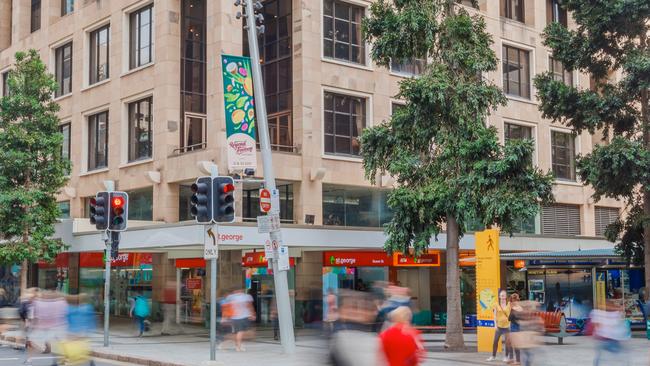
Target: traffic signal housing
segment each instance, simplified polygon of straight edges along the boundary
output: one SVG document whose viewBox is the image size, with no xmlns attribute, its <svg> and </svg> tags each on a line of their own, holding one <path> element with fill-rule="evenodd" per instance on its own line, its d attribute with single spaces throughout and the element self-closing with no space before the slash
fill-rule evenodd
<svg viewBox="0 0 650 366">
<path fill-rule="evenodd" d="M 108 227 L 108 211 L 109 193 L 105 191 L 97 192 L 96 196 L 90 199 L 90 223 L 94 225 L 97 230 L 106 230 Z"/>
<path fill-rule="evenodd" d="M 213 191 L 215 192 L 214 211 L 214 221 L 217 223 L 229 223 L 235 221 L 235 210 L 234 195 L 235 191 L 234 178 L 227 176 L 214 177 L 213 184 Z"/>
<path fill-rule="evenodd" d="M 116 231 L 120 232 L 126 230 L 128 225 L 128 194 L 125 192 L 115 191 L 117 192 L 110 192 L 109 228 L 107 228 L 111 231 Z"/>
<path fill-rule="evenodd" d="M 193 194 L 191 198 L 191 215 L 194 216 L 197 223 L 208 224 L 212 222 L 213 216 L 212 208 L 213 204 L 213 194 L 212 177 L 199 177 L 191 187 Z"/>
</svg>

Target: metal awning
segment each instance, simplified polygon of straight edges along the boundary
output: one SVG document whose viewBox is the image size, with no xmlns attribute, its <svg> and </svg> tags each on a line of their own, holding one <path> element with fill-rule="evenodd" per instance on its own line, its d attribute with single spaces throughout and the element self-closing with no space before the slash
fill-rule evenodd
<svg viewBox="0 0 650 366">
<path fill-rule="evenodd" d="M 566 251 L 556 251 L 511 253 L 501 254 L 501 260 L 569 260 L 584 259 L 588 260 L 599 259 L 622 259 L 622 257 L 616 253 L 612 247 L 611 249 L 595 249 Z"/>
</svg>

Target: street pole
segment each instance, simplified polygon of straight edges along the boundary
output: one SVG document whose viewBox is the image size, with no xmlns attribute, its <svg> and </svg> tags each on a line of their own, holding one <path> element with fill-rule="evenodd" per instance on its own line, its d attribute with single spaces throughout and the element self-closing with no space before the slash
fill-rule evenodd
<svg viewBox="0 0 650 366">
<path fill-rule="evenodd" d="M 109 347 L 109 328 L 110 306 L 110 288 L 111 266 L 111 251 L 110 238 L 108 234 L 108 230 L 105 230 L 101 232 L 105 243 L 105 275 L 104 298 L 104 347 Z"/>
<path fill-rule="evenodd" d="M 258 29 L 256 21 L 254 0 L 243 0 L 246 7 L 246 24 L 253 79 L 255 104 L 260 142 L 260 148 L 263 164 L 265 187 L 273 193 L 276 189 L 275 178 L 273 168 L 269 133 L 264 89 L 260 63 L 258 40 Z M 278 313 L 281 343 L 286 354 L 290 354 L 295 352 L 295 340 L 287 277 L 287 271 L 279 271 L 278 261 L 279 255 L 277 247 L 274 247 L 274 255 L 271 260 L 274 280 L 276 301 Z M 282 245 L 282 234 L 279 228 L 270 232 L 270 239 Z"/>
<path fill-rule="evenodd" d="M 217 347 L 216 340 L 216 312 L 217 290 L 217 267 L 218 265 L 217 258 L 211 258 L 210 289 L 210 361 L 216 361 L 216 351 Z M 218 166 L 213 164 L 210 168 L 211 176 L 214 180 L 218 175 Z M 214 235 L 218 237 L 217 229 L 218 229 L 216 224 L 212 225 Z M 215 194 L 213 191 L 213 199 Z"/>
</svg>

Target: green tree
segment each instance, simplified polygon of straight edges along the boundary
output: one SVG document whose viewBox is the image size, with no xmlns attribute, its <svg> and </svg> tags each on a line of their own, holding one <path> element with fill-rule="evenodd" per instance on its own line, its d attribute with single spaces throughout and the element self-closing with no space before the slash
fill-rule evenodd
<svg viewBox="0 0 650 366">
<path fill-rule="evenodd" d="M 378 65 L 388 66 L 392 60 L 402 61 L 428 56 L 431 61 L 422 75 L 401 81 L 398 97 L 406 102 L 388 121 L 364 131 L 361 140 L 366 177 L 373 182 L 379 173 L 394 176 L 399 186 L 391 192 L 388 202 L 395 215 L 385 228 L 388 238 L 384 248 L 388 251 L 413 251 L 417 256 L 429 247 L 430 240 L 446 228 L 447 313 L 446 346 L 455 349 L 464 347 L 460 294 L 460 280 L 458 263 L 459 241 L 468 223 L 477 220 L 487 226 L 496 225 L 511 233 L 518 219 L 535 216 L 541 203 L 552 201 L 552 178 L 532 166 L 533 141 L 512 141 L 503 146 L 499 141 L 496 128 L 485 126 L 490 111 L 507 102 L 500 89 L 486 80 L 482 74 L 496 70 L 498 62 L 484 20 L 479 16 L 471 16 L 452 0 L 379 0 L 371 5 L 369 17 L 363 25 L 366 40 L 372 42 L 372 57 Z"/>
<path fill-rule="evenodd" d="M 35 50 L 16 53 L 15 68 L 10 72 L 8 80 L 9 94 L 0 100 L 0 174 L 0 234 L 3 240 L 0 245 L 0 262 L 8 264 L 22 263 L 21 288 L 26 288 L 27 280 L 27 264 L 42 260 L 51 261 L 62 248 L 61 242 L 51 238 L 54 233 L 54 226 L 60 214 L 56 201 L 55 196 L 67 181 L 66 174 L 69 168 L 69 162 L 62 158 L 62 146 L 63 136 L 59 131 L 58 104 L 52 101 L 52 96 L 57 86 Z"/>
<path fill-rule="evenodd" d="M 535 80 L 544 117 L 570 126 L 579 132 L 585 130 L 590 132 L 603 131 L 605 136 L 611 136 L 612 140 L 595 147 L 591 153 L 581 157 L 577 164 L 582 181 L 593 186 L 596 200 L 606 196 L 626 201 L 628 211 L 627 218 L 618 220 L 607 228 L 606 235 L 613 242 L 618 241 L 617 250 L 636 263 L 645 261 L 646 268 L 650 268 L 650 250 L 644 252 L 644 248 L 650 247 L 650 32 L 650 2 L 646 0 L 564 0 L 562 6 L 571 13 L 577 24 L 576 29 L 570 30 L 560 24 L 554 23 L 547 26 L 544 33 L 544 43 L 552 49 L 554 58 L 562 62 L 568 70 L 577 70 L 591 74 L 594 85 L 589 89 L 580 88 L 555 81 L 550 73 L 539 74 Z M 645 270 L 646 283 L 650 284 L 650 270 Z"/>
</svg>

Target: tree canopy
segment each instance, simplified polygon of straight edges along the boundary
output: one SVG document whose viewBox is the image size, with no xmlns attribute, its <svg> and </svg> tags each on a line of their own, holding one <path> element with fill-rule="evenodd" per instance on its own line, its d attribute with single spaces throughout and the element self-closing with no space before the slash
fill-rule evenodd
<svg viewBox="0 0 650 366">
<path fill-rule="evenodd" d="M 618 250 L 629 259 L 639 263 L 643 261 L 644 247 L 650 246 L 650 108 L 649 101 L 650 79 L 650 3 L 646 0 L 564 0 L 561 5 L 568 10 L 575 20 L 577 27 L 570 30 L 557 23 L 550 24 L 544 31 L 544 44 L 552 49 L 554 58 L 562 62 L 567 70 L 578 70 L 592 75 L 592 88 L 585 88 L 556 81 L 550 73 L 540 74 L 535 80 L 544 117 L 566 124 L 579 132 L 586 130 L 593 134 L 601 130 L 606 137 L 592 152 L 580 158 L 578 162 L 579 175 L 584 183 L 594 186 L 596 200 L 606 197 L 624 200 L 627 204 L 627 214 L 625 219 L 619 219 L 607 228 L 606 235 L 611 241 L 618 241 Z M 650 266 L 650 253 L 645 253 L 646 268 Z M 646 283 L 650 283 L 650 271 L 646 271 Z"/>
<path fill-rule="evenodd" d="M 9 71 L 8 84 L 9 94 L 0 100 L 0 173 L 0 235 L 2 239 L 0 246 L 0 263 L 21 263 L 25 261 L 34 262 L 41 259 L 51 262 L 62 247 L 60 241 L 51 238 L 54 233 L 54 225 L 60 214 L 55 198 L 60 189 L 66 184 L 69 162 L 62 158 L 62 145 L 63 137 L 59 130 L 58 105 L 51 99 L 57 85 L 34 49 L 27 52 L 17 52 L 14 70 Z"/>
</svg>

